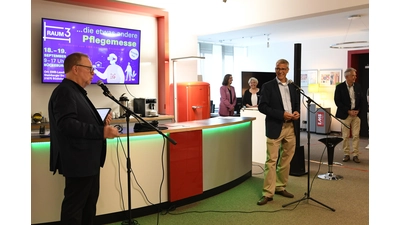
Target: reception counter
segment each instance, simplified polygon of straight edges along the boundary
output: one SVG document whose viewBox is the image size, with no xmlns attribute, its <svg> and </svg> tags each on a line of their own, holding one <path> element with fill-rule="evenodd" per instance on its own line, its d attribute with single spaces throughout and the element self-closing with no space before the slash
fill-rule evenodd
<svg viewBox="0 0 400 225">
<path fill-rule="evenodd" d="M 168 129 L 160 131 L 177 142 L 176 146 L 171 143 L 159 133 L 155 131 L 143 132 L 129 132 L 129 144 L 132 173 L 131 178 L 131 206 L 132 212 L 153 206 L 176 202 L 181 202 L 187 199 L 199 197 L 236 181 L 246 179 L 251 176 L 252 164 L 252 148 L 250 140 L 252 139 L 252 123 L 255 117 L 217 117 L 208 119 L 177 123 L 166 123 L 162 125 Z M 31 152 L 31 224 L 50 224 L 59 221 L 61 203 L 63 198 L 64 178 L 58 174 L 53 175 L 49 170 L 49 138 L 42 138 L 32 135 Z M 100 194 L 97 206 L 97 219 L 104 218 L 109 215 L 127 215 L 128 204 L 127 163 L 127 133 L 118 138 L 107 141 L 107 155 L 105 165 L 101 170 L 100 179 Z M 125 218 L 117 218 L 114 222 L 129 219 Z M 137 217 L 134 212 L 132 217 Z"/>
<path fill-rule="evenodd" d="M 240 111 L 240 116 L 243 117 L 253 117 L 257 119 L 252 123 L 252 161 L 255 162 L 259 163 L 264 164 L 266 160 L 266 145 L 265 124 L 265 114 L 260 113 L 257 108 L 248 108 Z"/>
</svg>

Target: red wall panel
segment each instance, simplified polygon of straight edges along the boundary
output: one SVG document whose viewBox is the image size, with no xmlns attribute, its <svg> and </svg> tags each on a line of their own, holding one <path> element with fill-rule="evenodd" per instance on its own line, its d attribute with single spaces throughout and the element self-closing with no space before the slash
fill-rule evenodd
<svg viewBox="0 0 400 225">
<path fill-rule="evenodd" d="M 202 130 L 197 130 L 195 131 L 179 132 L 170 134 L 170 137 L 176 141 L 177 145 L 169 144 L 168 166 L 169 176 L 169 201 L 172 202 L 201 194 L 203 193 L 203 184 L 202 151 Z"/>
</svg>

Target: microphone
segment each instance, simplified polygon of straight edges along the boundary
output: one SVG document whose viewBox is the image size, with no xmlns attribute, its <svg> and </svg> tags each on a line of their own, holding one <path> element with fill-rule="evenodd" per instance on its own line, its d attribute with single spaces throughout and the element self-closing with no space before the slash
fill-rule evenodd
<svg viewBox="0 0 400 225">
<path fill-rule="evenodd" d="M 303 91 L 301 87 L 300 87 L 291 80 L 288 80 L 288 84 L 293 84 L 299 91 Z"/>
<path fill-rule="evenodd" d="M 103 80 L 98 80 L 97 85 L 101 87 L 104 92 L 105 95 L 109 95 L 109 96 L 113 97 L 113 96 L 108 89 L 104 84 L 102 81 Z"/>
</svg>

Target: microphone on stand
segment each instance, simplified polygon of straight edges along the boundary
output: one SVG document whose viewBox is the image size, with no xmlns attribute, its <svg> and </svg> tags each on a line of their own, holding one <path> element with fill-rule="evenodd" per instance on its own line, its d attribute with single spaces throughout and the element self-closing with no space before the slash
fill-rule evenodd
<svg viewBox="0 0 400 225">
<path fill-rule="evenodd" d="M 106 94 L 112 97 L 114 96 L 110 93 L 110 92 L 108 88 L 106 87 L 102 81 L 103 80 L 98 80 L 97 85 L 101 87 L 104 92 L 104 94 Z"/>
<path fill-rule="evenodd" d="M 295 86 L 297 90 L 302 91 L 304 90 L 296 84 L 291 80 L 288 80 L 288 84 L 291 84 Z"/>
</svg>

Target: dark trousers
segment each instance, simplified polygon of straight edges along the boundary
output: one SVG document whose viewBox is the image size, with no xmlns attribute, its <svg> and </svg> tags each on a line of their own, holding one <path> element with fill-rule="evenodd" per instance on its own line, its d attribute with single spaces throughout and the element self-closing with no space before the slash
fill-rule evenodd
<svg viewBox="0 0 400 225">
<path fill-rule="evenodd" d="M 65 181 L 64 198 L 62 203 L 61 212 L 61 220 L 60 224 L 65 225 L 93 225 L 96 214 L 96 206 L 99 194 L 99 187 L 100 179 L 99 174 L 94 176 L 73 178 L 69 177 L 65 177 Z"/>
</svg>

